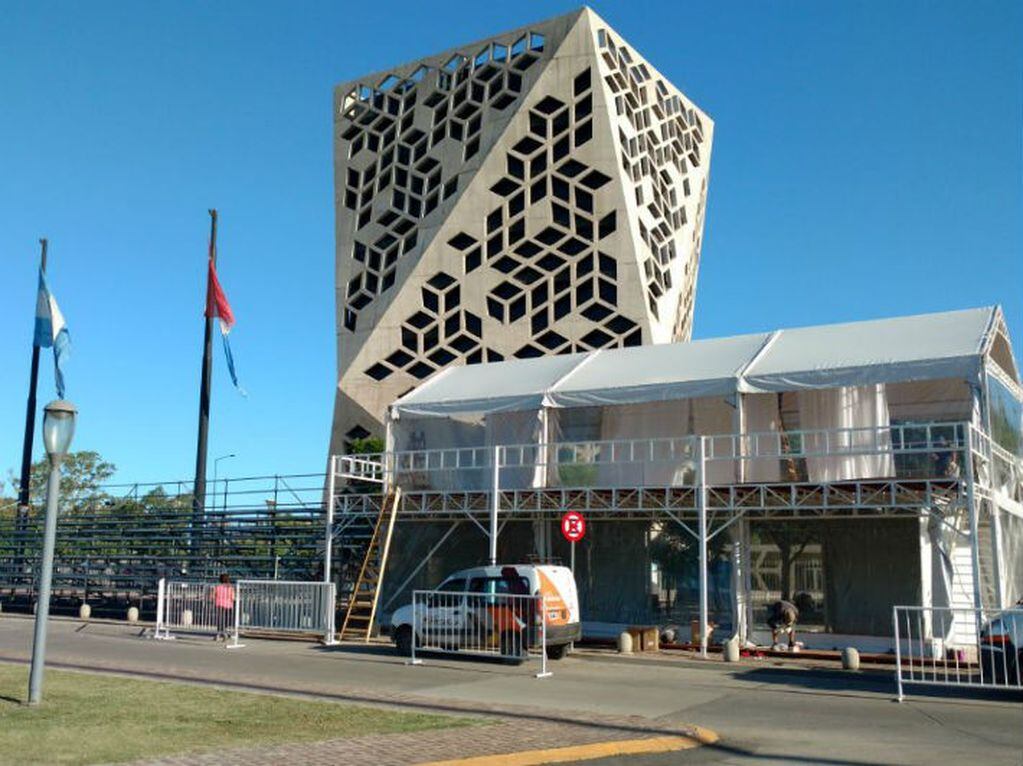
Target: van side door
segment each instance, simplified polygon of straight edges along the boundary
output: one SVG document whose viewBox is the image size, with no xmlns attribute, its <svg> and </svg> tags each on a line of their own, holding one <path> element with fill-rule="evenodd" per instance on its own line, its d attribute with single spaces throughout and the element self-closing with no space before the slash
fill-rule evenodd
<svg viewBox="0 0 1023 766">
<path fill-rule="evenodd" d="M 424 621 L 424 631 L 432 641 L 447 644 L 459 644 L 465 621 L 465 596 L 466 578 L 451 578 L 442 583 L 429 597 L 426 617 Z"/>
</svg>

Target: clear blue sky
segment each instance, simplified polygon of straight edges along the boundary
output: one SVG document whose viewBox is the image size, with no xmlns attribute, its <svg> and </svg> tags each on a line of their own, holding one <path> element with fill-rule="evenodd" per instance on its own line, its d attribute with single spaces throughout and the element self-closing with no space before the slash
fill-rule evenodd
<svg viewBox="0 0 1023 766">
<path fill-rule="evenodd" d="M 82 410 L 75 448 L 96 449 L 119 466 L 118 479 L 140 481 L 188 477 L 193 469 L 208 206 L 221 210 L 220 275 L 239 318 L 232 344 L 248 400 L 233 392 L 217 347 L 210 457 L 234 451 L 239 458 L 221 464 L 221 476 L 322 470 L 326 453 L 335 375 L 331 86 L 341 81 L 573 9 L 575 2 L 381 2 L 366 3 L 156 2 L 139 3 L 5 2 L 0 30 L 0 434 L 0 471 L 19 465 L 36 283 L 37 238 L 51 238 L 50 284 L 69 321 L 74 345 L 67 392 Z M 697 299 L 697 338 L 773 328 L 1003 303 L 1019 353 L 1023 339 L 1023 209 L 1021 147 L 1023 5 L 1017 2 L 606 2 L 593 8 L 716 121 L 708 215 Z M 54 395 L 49 356 L 41 374 L 40 400 Z"/>
</svg>

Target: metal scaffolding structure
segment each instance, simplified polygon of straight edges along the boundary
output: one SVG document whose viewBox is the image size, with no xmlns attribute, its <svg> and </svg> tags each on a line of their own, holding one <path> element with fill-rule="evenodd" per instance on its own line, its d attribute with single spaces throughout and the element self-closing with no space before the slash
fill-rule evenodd
<svg viewBox="0 0 1023 766">
<path fill-rule="evenodd" d="M 756 434 L 730 434 L 681 438 L 556 443 L 441 450 L 419 450 L 333 458 L 332 471 L 338 491 L 329 496 L 335 540 L 356 520 L 377 517 L 384 494 L 379 491 L 352 491 L 352 482 L 402 488 L 398 523 L 469 521 L 488 538 L 490 557 L 495 559 L 499 530 L 509 521 L 555 520 L 566 510 L 582 511 L 591 520 L 675 522 L 699 545 L 701 651 L 706 653 L 708 640 L 708 545 L 715 537 L 745 520 L 933 518 L 970 547 L 972 598 L 977 605 L 985 603 L 983 588 L 989 584 L 1001 604 L 1003 562 L 996 534 L 990 550 L 981 551 L 979 527 L 997 528 L 1002 512 L 1023 518 L 1023 472 L 1020 460 L 995 444 L 985 432 L 968 422 L 896 425 L 881 429 L 841 429 L 789 432 L 783 449 Z M 892 461 L 893 477 L 807 481 L 807 460 L 838 458 L 844 460 L 881 456 Z M 631 469 L 674 460 L 682 467 L 671 486 L 601 486 L 601 473 L 637 474 Z M 786 465 L 792 481 L 741 481 L 751 461 L 776 460 Z M 592 478 L 589 486 L 558 486 L 561 477 L 587 475 Z M 716 465 L 717 482 L 706 478 L 710 465 Z M 982 557 L 992 562 L 991 572 L 982 572 Z M 734 477 L 732 481 L 720 482 L 721 473 Z"/>
<path fill-rule="evenodd" d="M 209 483 L 202 518 L 193 524 L 191 482 L 177 481 L 143 484 L 109 484 L 84 489 L 62 507 L 58 523 L 54 584 L 54 610 L 76 610 L 79 603 L 90 602 L 95 613 L 123 614 L 124 604 L 141 605 L 146 612 L 154 610 L 157 585 L 160 577 L 214 580 L 223 571 L 235 578 L 272 579 L 309 579 L 322 576 L 323 557 L 324 473 L 223 479 Z M 25 524 L 19 524 L 11 509 L 0 504 L 0 600 L 5 608 L 28 609 L 33 602 L 42 516 L 41 508 L 33 505 Z"/>
</svg>

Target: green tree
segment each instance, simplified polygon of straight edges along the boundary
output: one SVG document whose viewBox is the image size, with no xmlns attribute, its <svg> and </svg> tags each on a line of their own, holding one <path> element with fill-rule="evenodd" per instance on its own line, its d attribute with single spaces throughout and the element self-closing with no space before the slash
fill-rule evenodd
<svg viewBox="0 0 1023 766">
<path fill-rule="evenodd" d="M 371 454 L 378 454 L 385 451 L 385 444 L 384 440 L 378 437 L 371 436 L 369 437 L 353 439 L 348 454 L 356 455 Z"/>
<path fill-rule="evenodd" d="M 101 486 L 112 477 L 116 470 L 115 465 L 103 459 L 98 452 L 85 450 L 68 453 L 62 461 L 60 487 L 62 506 L 75 509 L 107 497 Z M 48 458 L 44 458 L 32 464 L 31 470 L 30 487 L 31 504 L 38 507 L 45 503 L 46 489 L 50 470 Z M 20 490 L 20 482 L 12 470 L 8 477 L 16 495 Z"/>
</svg>

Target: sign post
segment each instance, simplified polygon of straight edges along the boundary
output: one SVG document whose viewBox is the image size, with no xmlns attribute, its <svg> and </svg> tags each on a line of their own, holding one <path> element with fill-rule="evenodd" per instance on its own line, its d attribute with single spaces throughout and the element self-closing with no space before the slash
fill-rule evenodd
<svg viewBox="0 0 1023 766">
<path fill-rule="evenodd" d="M 582 514 L 576 511 L 568 511 L 562 515 L 561 524 L 561 530 L 564 538 L 570 542 L 570 569 L 574 581 L 575 575 L 575 555 L 576 543 L 584 537 L 586 529 L 586 524 L 585 519 Z M 574 641 L 571 646 L 574 651 Z"/>
<path fill-rule="evenodd" d="M 562 516 L 561 523 L 561 530 L 564 538 L 570 542 L 571 549 L 570 568 L 574 577 L 575 561 L 575 544 L 585 536 L 586 526 L 585 518 L 578 511 L 568 511 Z"/>
</svg>

